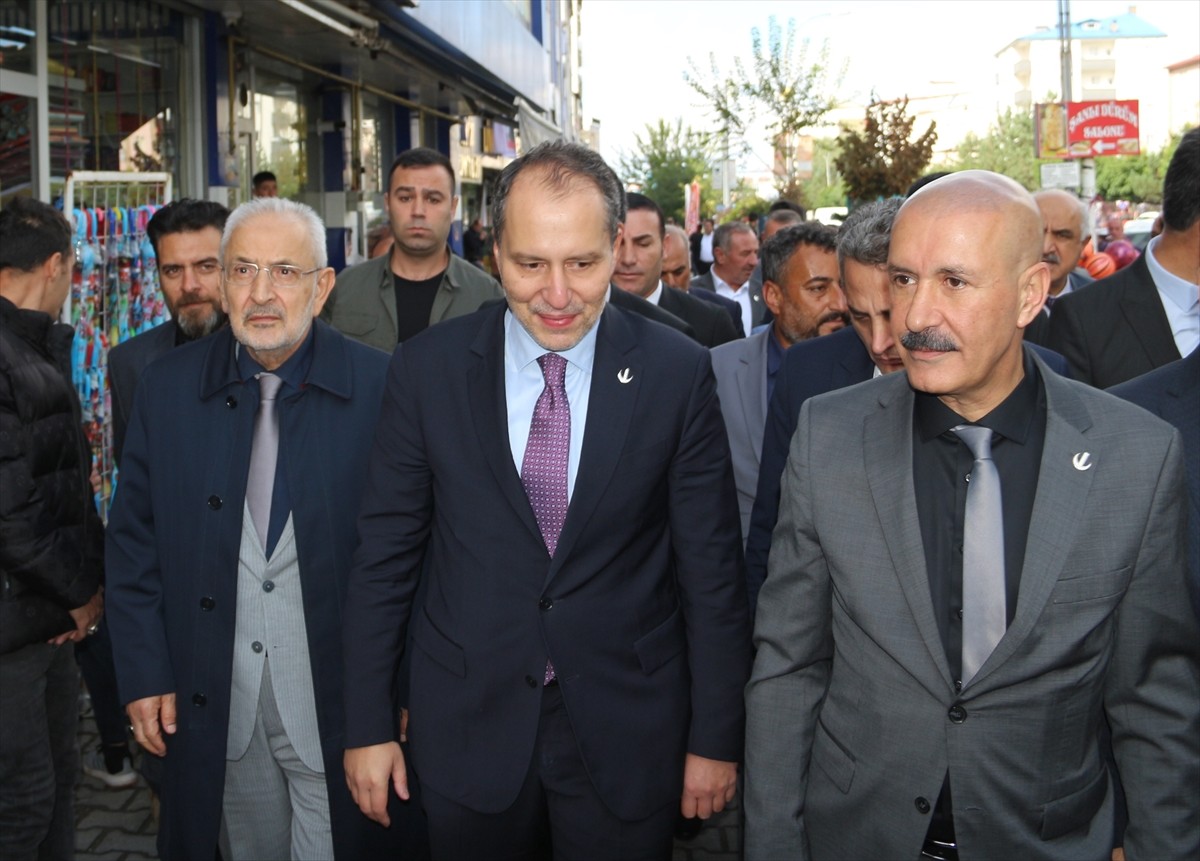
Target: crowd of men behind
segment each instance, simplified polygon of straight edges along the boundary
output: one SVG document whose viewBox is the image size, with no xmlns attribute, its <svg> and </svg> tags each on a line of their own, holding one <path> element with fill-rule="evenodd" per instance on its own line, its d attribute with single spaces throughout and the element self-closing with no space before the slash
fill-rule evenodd
<svg viewBox="0 0 1200 861">
<path fill-rule="evenodd" d="M 135 781 L 128 732 L 141 748 L 139 769 L 161 801 L 158 848 L 163 859 L 662 858 L 741 791 L 745 858 L 1191 858 L 1200 852 L 1200 129 L 1185 133 L 1165 176 L 1161 231 L 1132 265 L 1096 282 L 1077 269 L 1088 232 L 1087 207 L 1065 191 L 1029 192 L 984 170 L 940 175 L 898 197 L 857 206 L 838 229 L 809 221 L 790 203 L 773 206 L 760 230 L 736 220 L 687 234 L 583 146 L 539 145 L 502 171 L 487 230 L 473 220 L 467 260 L 446 244 L 459 205 L 452 163 L 429 148 L 401 152 L 387 176 L 388 245 L 340 273 L 328 266 L 324 224 L 310 207 L 278 197 L 274 175 L 255 176 L 255 198 L 233 210 L 194 199 L 167 204 L 148 224 L 170 321 L 113 349 L 108 358 L 119 485 L 105 526 L 92 503 L 91 466 L 69 368 L 70 327 L 57 322 L 74 266 L 70 226 L 52 206 L 19 199 L 0 212 L 0 691 L 0 856 L 17 859 L 73 856 L 79 658 L 102 738 L 82 766 L 112 787 Z"/>
</svg>

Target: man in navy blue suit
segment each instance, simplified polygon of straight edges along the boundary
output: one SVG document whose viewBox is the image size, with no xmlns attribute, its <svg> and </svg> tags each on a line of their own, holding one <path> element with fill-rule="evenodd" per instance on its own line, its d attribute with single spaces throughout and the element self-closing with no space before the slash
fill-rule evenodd
<svg viewBox="0 0 1200 861">
<path fill-rule="evenodd" d="M 557 142 L 539 146 L 504 169 L 494 199 L 495 252 L 508 302 L 432 328 L 402 345 L 393 356 L 359 524 L 360 539 L 345 610 L 346 774 L 362 811 L 382 823 L 391 791 L 406 795 L 406 763 L 397 740 L 393 686 L 402 645 L 411 638 L 407 735 L 421 784 L 435 858 L 542 857 L 654 859 L 669 858 L 677 815 L 709 817 L 732 799 L 743 742 L 742 690 L 748 676 L 750 647 L 730 454 L 706 349 L 608 302 L 625 201 L 619 179 L 598 155 L 578 145 Z"/>
<path fill-rule="evenodd" d="M 1112 393 L 1141 406 L 1169 422 L 1179 429 L 1183 437 L 1187 487 L 1190 506 L 1188 524 L 1189 554 L 1188 559 L 1189 585 L 1196 614 L 1200 618 L 1200 347 L 1183 358 L 1110 389 Z"/>
<path fill-rule="evenodd" d="M 894 198 L 859 206 L 844 221 L 838 236 L 838 257 L 851 327 L 821 338 L 796 344 L 785 353 L 767 415 L 757 490 L 745 553 L 749 604 L 753 617 L 759 590 L 766 576 L 768 554 L 778 514 L 781 477 L 802 404 L 809 398 L 903 369 L 892 331 L 890 316 L 891 301 L 887 265 L 892 223 L 903 200 Z M 1051 369 L 1067 376 L 1067 363 L 1060 355 L 1030 344 Z"/>
</svg>

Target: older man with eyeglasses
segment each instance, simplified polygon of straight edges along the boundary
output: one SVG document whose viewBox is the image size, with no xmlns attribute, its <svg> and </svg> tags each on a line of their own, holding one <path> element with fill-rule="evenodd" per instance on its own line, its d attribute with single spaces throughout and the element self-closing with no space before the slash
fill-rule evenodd
<svg viewBox="0 0 1200 861">
<path fill-rule="evenodd" d="M 162 857 L 211 860 L 218 848 L 225 859 L 420 857 L 424 846 L 421 822 L 397 809 L 392 830 L 372 826 L 351 802 L 342 769 L 341 607 L 356 538 L 355 520 L 387 368 L 386 354 L 352 341 L 316 319 L 334 284 L 334 271 L 326 265 L 323 223 L 308 206 L 277 198 L 260 198 L 232 212 L 220 243 L 220 301 L 231 325 L 201 341 L 174 350 L 145 371 L 135 397 L 108 534 L 109 609 L 120 689 L 138 742 L 165 763 L 159 848 Z"/>
</svg>

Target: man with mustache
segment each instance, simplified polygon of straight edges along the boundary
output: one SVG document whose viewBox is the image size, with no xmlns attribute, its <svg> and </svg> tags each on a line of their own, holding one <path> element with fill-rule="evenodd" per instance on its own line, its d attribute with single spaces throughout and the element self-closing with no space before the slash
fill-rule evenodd
<svg viewBox="0 0 1200 861">
<path fill-rule="evenodd" d="M 747 335 L 764 320 L 767 310 L 762 298 L 761 285 L 753 287 L 747 282 L 758 263 L 759 240 L 752 228 L 741 220 L 722 224 L 712 235 L 715 261 L 708 271 L 692 279 L 688 289 L 693 292 L 709 291 L 737 302 L 741 309 L 742 329 Z"/>
<path fill-rule="evenodd" d="M 1106 716 L 1130 811 L 1124 846 L 1128 858 L 1193 858 L 1200 850 L 1200 810 L 1190 802 L 1200 781 L 1200 635 L 1183 578 L 1185 511 L 1182 445 L 1177 430 L 1136 407 L 1055 374 L 1023 343 L 1022 331 L 1042 309 L 1050 272 L 1041 255 L 1041 218 L 1031 196 L 1014 181 L 986 171 L 963 171 L 931 183 L 904 202 L 895 219 L 888 256 L 892 330 L 906 370 L 805 402 L 783 476 L 779 522 L 755 622 L 756 662 L 747 693 L 746 858 L 1109 859 L 1113 845 L 1113 792 L 1096 737 Z"/>
<path fill-rule="evenodd" d="M 234 859 L 411 857 L 422 850 L 420 824 L 379 830 L 359 814 L 348 793 L 342 769 L 341 609 L 355 538 L 355 520 L 385 380 L 387 357 L 314 319 L 334 287 L 334 271 L 326 265 L 325 226 L 310 207 L 280 198 L 256 198 L 231 213 L 220 242 L 220 301 L 231 323 L 210 337 L 173 350 L 145 370 L 137 391 L 107 533 L 108 602 L 119 686 L 137 742 L 163 763 L 158 851 L 166 859 Z"/>
<path fill-rule="evenodd" d="M 795 344 L 835 332 L 847 325 L 846 301 L 839 284 L 836 230 L 816 222 L 799 223 L 776 232 L 762 247 L 763 286 L 762 295 L 775 319 L 760 332 L 712 350 L 713 368 L 717 378 L 722 411 L 732 451 L 743 542 L 748 535 L 757 484 L 765 420 L 776 377 L 786 350 Z"/>
</svg>

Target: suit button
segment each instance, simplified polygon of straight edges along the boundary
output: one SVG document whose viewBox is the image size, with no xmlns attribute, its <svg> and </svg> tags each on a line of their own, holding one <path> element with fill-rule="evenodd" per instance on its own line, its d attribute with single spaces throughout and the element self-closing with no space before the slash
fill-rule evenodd
<svg viewBox="0 0 1200 861">
<path fill-rule="evenodd" d="M 967 711 L 961 706 L 956 704 L 949 709 L 948 716 L 951 721 L 956 724 L 961 724 L 967 719 Z"/>
<path fill-rule="evenodd" d="M 540 599 L 538 605 L 541 610 L 546 611 L 552 609 L 553 605 L 553 601 L 549 598 L 545 598 Z"/>
<path fill-rule="evenodd" d="M 210 596 L 205 596 L 200 599 L 200 608 L 204 611 L 212 611 L 215 607 L 215 600 Z"/>
<path fill-rule="evenodd" d="M 220 509 L 223 503 L 220 497 L 214 494 L 209 497 L 207 501 L 208 507 L 215 511 Z"/>
<path fill-rule="evenodd" d="M 930 812 L 931 806 L 927 799 L 923 797 L 917 797 L 914 802 L 915 806 L 919 813 L 926 814 Z"/>
<path fill-rule="evenodd" d="M 256 653 L 260 653 L 263 651 L 263 647 L 262 643 L 258 641 L 254 641 L 251 645 L 252 650 Z"/>
<path fill-rule="evenodd" d="M 237 398 L 233 395 L 229 395 L 225 402 L 227 407 L 232 408 L 230 409 L 236 408 L 238 403 Z"/>
<path fill-rule="evenodd" d="M 270 580 L 266 580 L 262 586 L 264 592 L 271 592 L 275 588 L 275 584 Z"/>
<path fill-rule="evenodd" d="M 536 688 L 538 686 L 538 682 L 536 678 L 528 674 L 525 678 L 526 683 L 532 688 Z"/>
<path fill-rule="evenodd" d="M 203 693 L 195 693 L 192 698 L 192 701 L 195 706 L 200 707 L 205 706 L 207 701 L 206 695 Z"/>
</svg>

